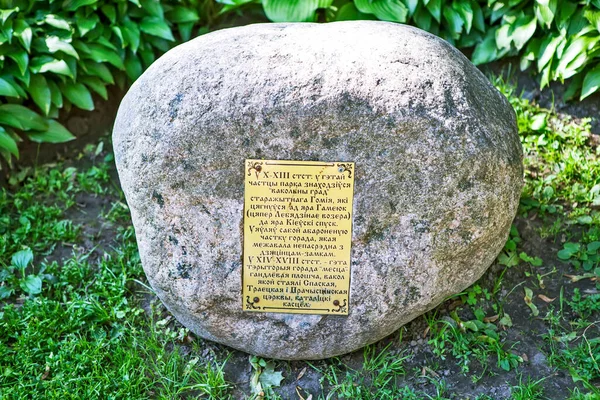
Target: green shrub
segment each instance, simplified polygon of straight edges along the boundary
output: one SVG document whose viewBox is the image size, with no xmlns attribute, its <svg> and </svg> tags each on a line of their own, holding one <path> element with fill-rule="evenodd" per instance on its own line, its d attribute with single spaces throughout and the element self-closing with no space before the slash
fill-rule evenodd
<svg viewBox="0 0 600 400">
<path fill-rule="evenodd" d="M 70 140 L 75 137 L 56 120 L 61 109 L 69 111 L 72 106 L 88 111 L 94 109 L 93 92 L 107 101 L 107 86 L 116 84 L 122 87 L 135 79 L 161 54 L 180 41 L 188 40 L 199 26 L 216 13 L 213 2 L 204 0 L 89 0 L 0 0 L 0 153 L 10 164 L 11 156 L 19 157 L 17 144 L 24 137 L 36 142 L 56 143 Z"/>
<path fill-rule="evenodd" d="M 567 1 L 547 0 L 455 0 L 451 1 L 429 0 L 262 0 L 262 5 L 268 18 L 273 21 L 328 21 L 374 19 L 410 24 L 438 35 L 459 48 L 474 48 L 471 58 L 475 64 L 482 64 L 510 56 L 521 55 L 521 70 L 532 68 L 540 75 L 540 83 L 542 88 L 548 85 L 550 81 L 564 81 L 571 78 L 571 84 L 565 96 L 570 99 L 579 94 L 581 100 L 600 89 L 600 0 Z M 230 8 L 239 7 L 256 1 L 240 0 L 220 0 Z"/>
</svg>

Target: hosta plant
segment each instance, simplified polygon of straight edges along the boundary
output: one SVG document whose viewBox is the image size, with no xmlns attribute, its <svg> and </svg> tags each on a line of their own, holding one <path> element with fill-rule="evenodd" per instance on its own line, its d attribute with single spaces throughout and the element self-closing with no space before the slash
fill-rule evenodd
<svg viewBox="0 0 600 400">
<path fill-rule="evenodd" d="M 107 86 L 116 84 L 122 86 L 134 80 L 160 55 L 178 42 L 187 40 L 198 31 L 203 16 L 215 12 L 213 2 L 196 0 L 170 0 L 166 1 L 148 0 L 0 0 L 0 153 L 10 164 L 12 156 L 19 158 L 18 143 L 25 138 L 37 142 L 59 143 L 73 139 L 73 134 L 57 121 L 60 111 L 75 107 L 85 110 L 94 110 L 93 93 L 104 100 L 108 99 Z"/>
</svg>

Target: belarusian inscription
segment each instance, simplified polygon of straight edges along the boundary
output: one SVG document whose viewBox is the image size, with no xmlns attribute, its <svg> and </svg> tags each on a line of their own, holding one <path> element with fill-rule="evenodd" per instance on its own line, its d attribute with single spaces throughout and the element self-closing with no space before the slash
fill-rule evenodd
<svg viewBox="0 0 600 400">
<path fill-rule="evenodd" d="M 348 314 L 350 278 L 350 261 L 354 175 L 354 162 L 323 162 L 268 160 L 246 160 L 244 223 L 243 307 L 244 311 L 301 313 L 306 314 Z"/>
</svg>

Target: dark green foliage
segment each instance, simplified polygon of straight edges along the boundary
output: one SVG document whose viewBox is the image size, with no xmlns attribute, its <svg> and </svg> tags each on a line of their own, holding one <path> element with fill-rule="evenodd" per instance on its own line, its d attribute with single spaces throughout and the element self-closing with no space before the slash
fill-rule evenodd
<svg viewBox="0 0 600 400">
<path fill-rule="evenodd" d="M 59 143 L 74 139 L 73 135 L 56 120 L 61 110 L 69 111 L 73 106 L 87 111 L 94 109 L 93 93 L 103 99 L 108 100 L 108 86 L 116 84 L 122 87 L 128 82 L 134 81 L 157 57 L 179 42 L 184 41 L 197 34 L 199 25 L 207 22 L 216 12 L 213 2 L 202 0 L 62 0 L 58 1 L 12 0 L 0 0 L 0 153 L 10 164 L 11 156 L 19 157 L 18 144 L 24 137 L 36 142 Z"/>
<path fill-rule="evenodd" d="M 173 326 L 172 317 L 163 315 L 163 309 L 154 302 L 146 303 L 147 313 L 142 309 L 140 290 L 144 288 L 142 268 L 128 211 L 119 192 L 109 184 L 108 172 L 112 158 L 110 154 L 93 166 L 81 169 L 61 165 L 57 168 L 41 168 L 12 191 L 0 188 L 0 399 L 85 399 L 108 398 L 138 399 L 159 398 L 166 399 L 187 398 L 230 399 L 221 364 L 198 357 L 200 341 L 192 341 L 185 329 Z M 81 216 L 79 202 L 86 198 L 91 202 L 98 197 L 114 200 L 95 215 L 100 228 L 111 232 L 103 243 L 99 243 L 96 231 L 76 222 Z M 193 356 L 186 354 L 179 348 L 184 342 Z M 93 154 L 98 155 L 102 148 L 101 144 Z"/>
<path fill-rule="evenodd" d="M 600 89 L 600 66 L 598 62 L 600 54 L 600 0 L 579 1 L 489 0 L 444 1 L 440 0 L 329 0 L 317 1 L 261 0 L 267 17 L 273 21 L 327 21 L 375 19 L 411 24 L 437 35 L 459 48 L 474 48 L 471 58 L 475 64 L 482 64 L 510 56 L 521 55 L 521 69 L 531 68 L 540 74 L 541 88 L 556 80 L 563 82 L 570 78 L 572 83 L 566 97 L 573 98 L 578 92 L 583 99 Z M 249 1 L 236 1 L 235 4 L 245 4 Z M 232 3 L 228 0 L 220 0 L 225 3 Z"/>
</svg>

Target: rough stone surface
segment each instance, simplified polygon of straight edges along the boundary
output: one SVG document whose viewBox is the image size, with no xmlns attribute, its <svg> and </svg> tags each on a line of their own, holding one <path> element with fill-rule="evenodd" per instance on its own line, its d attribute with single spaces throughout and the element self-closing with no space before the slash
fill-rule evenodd
<svg viewBox="0 0 600 400">
<path fill-rule="evenodd" d="M 132 87 L 121 104 L 113 135 L 118 172 L 130 207 L 144 269 L 154 290 L 175 316 L 198 335 L 261 356 L 285 359 L 318 359 L 349 352 L 391 334 L 402 325 L 440 303 L 447 296 L 462 290 L 480 277 L 503 247 L 515 214 L 522 185 L 522 155 L 514 113 L 507 101 L 460 52 L 436 37 L 412 27 L 382 22 L 361 21 L 324 24 L 260 24 L 210 33 L 175 48 L 155 62 Z M 348 317 L 242 312 L 241 294 L 244 167 L 245 158 L 344 161 L 356 161 L 350 308 Z"/>
</svg>

